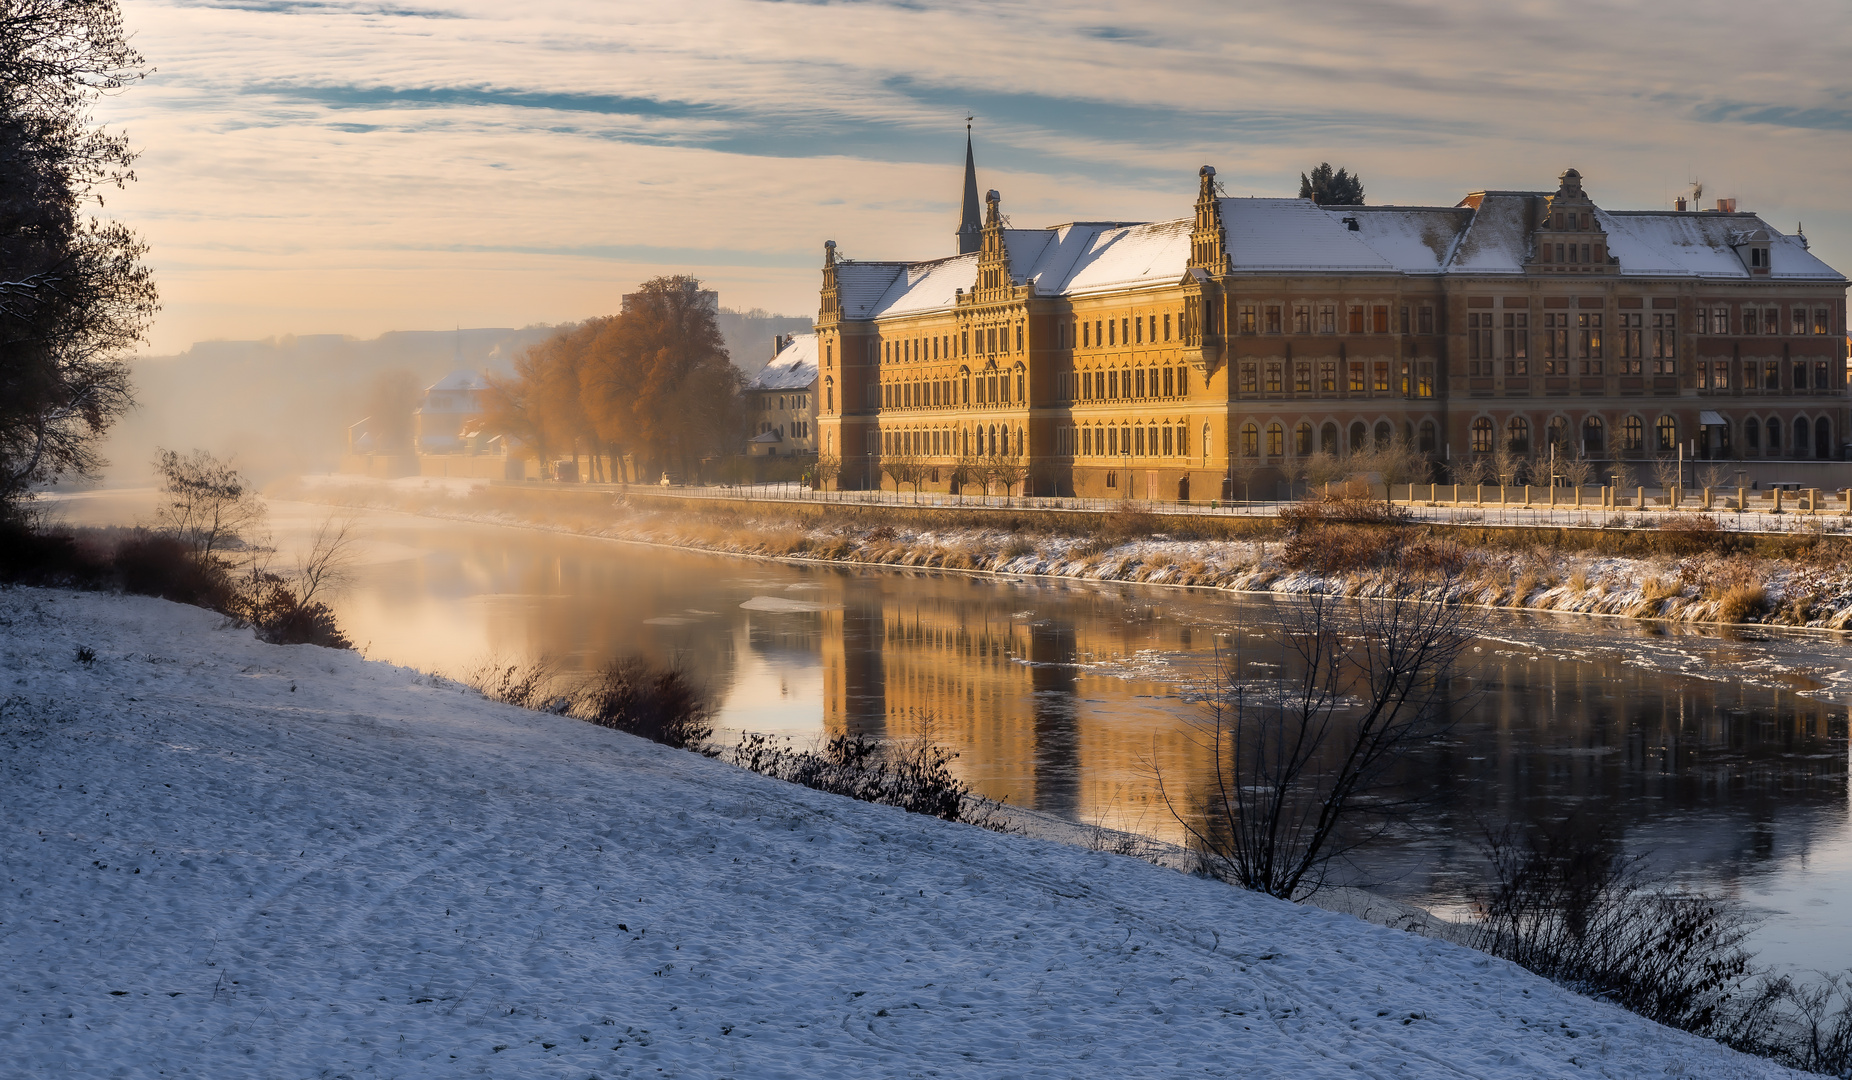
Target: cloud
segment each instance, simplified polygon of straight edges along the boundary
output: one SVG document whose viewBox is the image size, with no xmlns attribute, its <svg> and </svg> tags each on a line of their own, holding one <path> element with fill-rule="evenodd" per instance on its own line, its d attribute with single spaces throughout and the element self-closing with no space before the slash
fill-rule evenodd
<svg viewBox="0 0 1852 1080">
<path fill-rule="evenodd" d="M 1694 0 L 1670 16 L 1659 6 L 1592 7 L 1556 0 L 1487 5 L 1458 0 L 1329 0 L 1314 19 L 1289 0 L 1164 8 L 1118 0 L 793 3 L 764 0 L 686 0 L 670 5 L 464 0 L 125 0 L 125 19 L 158 75 L 102 103 L 100 114 L 145 149 L 140 182 L 108 204 L 149 236 L 166 292 L 160 344 L 179 347 L 198 337 L 332 330 L 365 334 L 494 307 L 503 323 L 533 321 L 505 308 L 509 297 L 563 297 L 596 305 L 607 273 L 671 272 L 696 265 L 729 290 L 723 302 L 800 312 L 815 308 L 815 250 L 827 236 L 871 257 L 942 254 L 954 225 L 965 115 L 974 113 L 982 184 L 999 188 L 1019 225 L 1084 217 L 1151 218 L 1187 215 L 1197 165 L 1215 163 L 1232 194 L 1293 194 L 1299 172 L 1324 159 L 1364 174 L 1372 200 L 1450 204 L 1473 187 L 1546 187 L 1566 163 L 1581 167 L 1598 199 L 1617 208 L 1660 205 L 1695 172 L 1750 207 L 1808 221 L 1817 253 L 1852 265 L 1852 221 L 1819 186 L 1791 187 L 1789 178 L 1841 169 L 1852 109 L 1842 89 L 1852 21 L 1837 0 L 1796 0 L 1746 33 L 1741 6 Z M 251 280 L 289 281 L 286 293 L 255 295 Z M 220 329 L 214 321 L 283 320 L 285 324 Z"/>
</svg>

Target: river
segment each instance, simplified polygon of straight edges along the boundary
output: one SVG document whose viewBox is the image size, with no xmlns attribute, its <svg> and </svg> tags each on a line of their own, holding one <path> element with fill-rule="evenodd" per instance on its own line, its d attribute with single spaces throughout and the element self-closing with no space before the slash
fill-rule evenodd
<svg viewBox="0 0 1852 1080">
<path fill-rule="evenodd" d="M 822 734 L 927 735 L 957 752 L 956 772 L 983 794 L 1065 818 L 1178 840 L 1182 832 L 1156 788 L 1199 790 L 1207 777 L 1201 710 L 1184 692 L 1234 655 L 1246 680 L 1278 677 L 1283 609 L 1270 597 L 1154 587 L 784 564 L 635 545 L 522 528 L 372 513 L 361 519 L 350 581 L 332 601 L 343 627 L 368 656 L 445 674 L 548 656 L 566 669 L 590 668 L 623 653 L 683 664 L 715 696 L 723 739 L 751 729 L 810 739 Z M 1642 854 L 1684 882 L 1734 895 L 1768 917 L 1751 940 L 1762 961 L 1810 969 L 1852 967 L 1852 821 L 1848 815 L 1847 707 L 1852 698 L 1852 651 L 1841 637 L 1782 632 L 1741 636 L 1582 616 L 1487 612 L 1455 686 L 1461 700 L 1450 734 L 1411 763 L 1404 779 L 1425 797 L 1412 820 L 1360 859 L 1354 871 L 1386 894 L 1454 914 L 1483 874 L 1485 830 L 1565 817 L 1606 827 L 1628 853 Z M 146 517 L 150 493 L 101 493 L 57 500 L 61 514 L 75 523 L 120 523 Z M 271 522 L 281 549 L 297 548 L 327 507 L 273 502 Z"/>
</svg>

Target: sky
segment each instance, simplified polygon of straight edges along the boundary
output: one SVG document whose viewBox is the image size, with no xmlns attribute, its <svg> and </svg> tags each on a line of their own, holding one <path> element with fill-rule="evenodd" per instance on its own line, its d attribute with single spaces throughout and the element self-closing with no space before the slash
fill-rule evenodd
<svg viewBox="0 0 1852 1080">
<path fill-rule="evenodd" d="M 1851 271 L 1852 7 L 1841 0 L 1749 4 L 1328 0 L 1324 3 L 773 2 L 752 0 L 593 3 L 553 0 L 123 0 L 125 21 L 155 74 L 98 105 L 98 118 L 141 148 L 137 183 L 109 195 L 103 212 L 131 223 L 149 242 L 164 301 L 148 350 L 173 353 L 198 340 L 567 322 L 616 311 L 619 293 L 656 274 L 695 273 L 731 307 L 813 315 L 825 239 L 851 258 L 931 258 L 954 251 L 966 118 L 972 115 L 981 188 L 997 188 L 1017 228 L 1080 219 L 1155 220 L 1189 215 L 1200 164 L 1214 164 L 1229 196 L 1296 196 L 1299 173 L 1325 160 L 1362 174 L 1369 202 L 1450 206 L 1476 188 L 1553 190 L 1563 168 L 1578 167 L 1596 203 L 1613 210 L 1665 207 L 1694 179 L 1786 232 L 1803 223 L 1816 254 Z"/>
</svg>

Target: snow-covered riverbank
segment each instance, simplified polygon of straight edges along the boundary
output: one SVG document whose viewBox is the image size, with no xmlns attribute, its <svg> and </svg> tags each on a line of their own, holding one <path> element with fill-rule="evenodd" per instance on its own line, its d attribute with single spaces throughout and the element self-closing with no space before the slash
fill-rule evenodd
<svg viewBox="0 0 1852 1080">
<path fill-rule="evenodd" d="M 1568 993 L 1504 963 L 1451 945 L 1256 896 L 1126 858 L 965 827 L 821 795 L 575 721 L 498 706 L 444 680 L 314 647 L 268 647 L 203 611 L 147 599 L 20 589 L 0 593 L 0 654 L 9 677 L 0 732 L 7 901 L 0 918 L 6 1005 L 0 1023 L 0 1072 L 41 1076 L 1185 1076 L 1745 1077 L 1793 1074 Z"/>
<path fill-rule="evenodd" d="M 305 476 L 275 487 L 280 497 L 496 524 L 510 524 L 718 553 L 790 560 L 1207 588 L 1291 595 L 1324 594 L 1442 599 L 1479 606 L 1707 624 L 1765 624 L 1842 631 L 1852 627 L 1852 568 L 1832 549 L 1806 557 L 1764 557 L 1746 553 L 1624 556 L 1543 546 L 1463 546 L 1456 575 L 1441 589 L 1400 572 L 1372 570 L 1320 572 L 1287 564 L 1280 536 L 1230 540 L 1183 539 L 1161 534 L 1115 535 L 1113 531 L 1031 532 L 976 525 L 936 526 L 908 520 L 903 506 L 900 525 L 872 525 L 850 513 L 814 513 L 797 520 L 776 503 L 734 511 L 693 500 L 677 511 L 569 489 L 492 489 L 483 481 L 414 477 L 390 481 L 343 475 Z M 1141 523 L 1161 528 L 1161 518 Z"/>
</svg>

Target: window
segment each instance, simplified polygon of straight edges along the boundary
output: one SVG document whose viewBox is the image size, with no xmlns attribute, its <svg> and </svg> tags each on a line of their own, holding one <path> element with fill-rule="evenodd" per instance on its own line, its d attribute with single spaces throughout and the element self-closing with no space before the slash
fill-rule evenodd
<svg viewBox="0 0 1852 1080">
<path fill-rule="evenodd" d="M 1791 335 L 1801 335 L 1807 333 L 1807 310 L 1797 305 L 1790 307 L 1791 323 Z"/>
<path fill-rule="evenodd" d="M 1167 397 L 1174 396 L 1174 377 L 1172 369 L 1166 367 L 1163 371 L 1163 394 Z"/>
<path fill-rule="evenodd" d="M 1373 370 L 1372 389 L 1379 393 L 1387 393 L 1390 387 L 1390 364 L 1384 360 L 1373 363 Z"/>
<path fill-rule="evenodd" d="M 1417 379 L 1417 396 L 1423 398 L 1433 398 L 1435 388 L 1434 363 L 1424 361 L 1420 363 Z"/>
<path fill-rule="evenodd" d="M 1241 388 L 1244 393 L 1256 393 L 1258 388 L 1257 366 L 1252 363 L 1243 363 L 1241 370 Z"/>
<path fill-rule="evenodd" d="M 1134 334 L 1134 341 L 1140 344 L 1144 343 L 1144 319 L 1140 317 L 1133 320 Z"/>
<path fill-rule="evenodd" d="M 1437 429 L 1434 421 L 1428 420 L 1421 423 L 1419 431 L 1418 449 L 1424 453 L 1433 453 L 1437 448 Z"/>
<path fill-rule="evenodd" d="M 1506 445 L 1513 453 L 1528 453 L 1530 441 L 1530 425 L 1524 417 L 1514 416 L 1508 420 L 1506 427 Z"/>
<path fill-rule="evenodd" d="M 1172 340 L 1172 315 L 1168 312 L 1163 315 L 1163 329 L 1164 341 L 1168 342 Z"/>
<path fill-rule="evenodd" d="M 1766 361 L 1763 365 L 1762 385 L 1765 390 L 1778 390 L 1780 385 L 1779 363 L 1775 361 Z"/>
<path fill-rule="evenodd" d="M 1295 391 L 1301 393 L 1309 393 L 1312 388 L 1311 364 L 1304 362 L 1299 362 L 1295 368 Z"/>
<path fill-rule="evenodd" d="M 1254 305 L 1248 304 L 1240 306 L 1238 329 L 1241 334 L 1256 334 L 1256 314 Z"/>
<path fill-rule="evenodd" d="M 1389 308 L 1385 305 L 1377 305 L 1372 308 L 1372 332 L 1380 334 L 1386 334 L 1390 332 L 1389 317 Z"/>
<path fill-rule="evenodd" d="M 1597 313 L 1580 313 L 1578 317 L 1578 356 L 1581 360 L 1580 371 L 1581 375 L 1600 375 L 1603 371 L 1601 360 L 1603 355 L 1602 324 L 1603 315 Z"/>
<path fill-rule="evenodd" d="M 1491 453 L 1493 446 L 1493 436 L 1494 428 L 1493 423 L 1489 418 L 1481 417 L 1474 420 L 1471 428 L 1472 436 L 1472 448 L 1475 453 Z"/>
<path fill-rule="evenodd" d="M 1730 334 L 1730 309 L 1726 306 L 1718 306 L 1710 309 L 1710 333 L 1719 336 Z"/>
<path fill-rule="evenodd" d="M 1768 449 L 1771 454 L 1779 451 L 1781 444 L 1782 423 L 1777 417 L 1769 417 L 1766 424 L 1766 429 Z"/>
<path fill-rule="evenodd" d="M 1623 419 L 1620 449 L 1624 452 L 1637 452 L 1641 450 L 1643 445 L 1643 422 L 1640 417 L 1631 415 Z"/>
<path fill-rule="evenodd" d="M 1130 344 L 1129 324 L 1131 320 L 1127 319 L 1121 319 L 1121 326 L 1120 340 L 1122 344 Z"/>
<path fill-rule="evenodd" d="M 1333 423 L 1326 423 L 1321 430 L 1321 448 L 1323 452 L 1335 455 L 1341 452 L 1339 444 L 1338 427 Z"/>
<path fill-rule="evenodd" d="M 1719 390 L 1726 390 L 1730 388 L 1730 361 L 1719 360 L 1714 362 L 1713 388 Z"/>
<path fill-rule="evenodd" d="M 1312 315 L 1310 306 L 1302 304 L 1294 307 L 1294 334 L 1309 334 L 1311 331 Z"/>
<path fill-rule="evenodd" d="M 1173 453 L 1173 432 L 1171 428 L 1167 426 L 1161 429 L 1162 433 L 1162 452 L 1164 456 L 1171 456 Z"/>
<path fill-rule="evenodd" d="M 1147 397 L 1146 372 L 1141 368 L 1136 370 L 1135 377 L 1135 382 L 1136 390 L 1135 397 L 1141 399 Z"/>
<path fill-rule="evenodd" d="M 1504 325 L 1504 354 L 1507 360 L 1506 374 L 1527 375 L 1528 339 L 1528 312 L 1506 312 L 1503 317 Z"/>
<path fill-rule="evenodd" d="M 1320 392 L 1333 393 L 1337 392 L 1337 366 L 1335 361 L 1322 361 L 1320 365 Z"/>
<path fill-rule="evenodd" d="M 1295 455 L 1303 457 L 1312 454 L 1313 438 L 1313 428 L 1309 422 L 1300 422 L 1295 429 Z"/>
<path fill-rule="evenodd" d="M 1277 422 L 1272 422 L 1267 429 L 1267 452 L 1270 457 L 1281 457 L 1284 453 L 1284 430 L 1283 425 Z"/>
<path fill-rule="evenodd" d="M 1744 440 L 1746 448 L 1750 450 L 1758 450 L 1760 445 L 1761 424 L 1757 417 L 1749 417 L 1744 424 Z"/>
<path fill-rule="evenodd" d="M 1271 334 L 1282 334 L 1282 308 L 1277 305 L 1268 305 L 1265 310 L 1265 332 Z"/>
<path fill-rule="evenodd" d="M 1365 314 L 1363 306 L 1352 306 L 1349 310 L 1349 332 L 1355 334 L 1363 334 L 1365 327 Z"/>
<path fill-rule="evenodd" d="M 1018 354 L 1024 351 L 1025 342 L 1024 339 L 1025 329 L 1023 325 L 1019 323 L 1015 329 L 1015 350 Z"/>
<path fill-rule="evenodd" d="M 1468 314 L 1468 340 L 1469 374 L 1475 376 L 1488 376 L 1493 374 L 1493 320 L 1495 316 L 1490 313 L 1473 312 Z"/>
<path fill-rule="evenodd" d="M 1241 451 L 1243 457 L 1257 457 L 1259 453 L 1259 428 L 1255 423 L 1249 422 L 1244 424 L 1241 430 Z"/>
<path fill-rule="evenodd" d="M 1805 418 L 1798 418 L 1794 421 L 1793 430 L 1794 437 L 1790 443 L 1791 453 L 1798 458 L 1806 456 L 1809 443 L 1809 424 Z"/>
<path fill-rule="evenodd" d="M 1107 338 L 1108 345 L 1117 345 L 1117 324 L 1115 321 L 1107 320 L 1106 325 L 1108 335 Z"/>
<path fill-rule="evenodd" d="M 1180 456 L 1188 455 L 1187 427 L 1180 423 L 1176 428 L 1176 453 Z"/>
<path fill-rule="evenodd" d="M 1569 326 L 1570 316 L 1566 313 L 1553 313 L 1544 314 L 1544 333 L 1543 338 L 1546 376 L 1555 375 L 1560 376 L 1569 374 Z"/>
<path fill-rule="evenodd" d="M 1797 391 L 1807 389 L 1807 368 L 1804 362 L 1796 362 L 1793 366 L 1793 372 L 1792 389 Z"/>
<path fill-rule="evenodd" d="M 1643 314 L 1622 312 L 1619 316 L 1619 345 L 1622 362 L 1620 372 L 1624 375 L 1637 375 L 1643 372 Z"/>
<path fill-rule="evenodd" d="M 1827 363 L 1823 361 L 1816 361 L 1814 365 L 1814 389 L 1823 390 L 1830 388 L 1829 377 L 1829 369 Z"/>
<path fill-rule="evenodd" d="M 1603 421 L 1597 416 L 1590 416 L 1585 419 L 1582 430 L 1584 451 L 1591 456 L 1599 455 L 1603 451 L 1605 444 L 1605 437 Z"/>
<path fill-rule="evenodd" d="M 1424 306 L 1419 309 L 1418 318 L 1418 332 L 1423 335 L 1430 335 L 1434 333 L 1434 309 L 1430 306 Z"/>
<path fill-rule="evenodd" d="M 1676 351 L 1675 316 L 1670 313 L 1655 313 L 1652 317 L 1652 354 L 1654 361 L 1653 369 L 1655 375 L 1671 375 L 1676 373 Z"/>
<path fill-rule="evenodd" d="M 1319 309 L 1319 333 L 1336 333 L 1337 329 L 1335 309 L 1335 305 L 1322 305 Z"/>
<path fill-rule="evenodd" d="M 1360 361 L 1351 361 L 1349 365 L 1349 390 L 1353 393 L 1362 393 L 1365 389 L 1364 363 Z"/>
<path fill-rule="evenodd" d="M 1830 315 L 1827 308 L 1815 308 L 1813 312 L 1813 334 L 1818 335 L 1824 335 L 1829 333 L 1830 323 Z"/>
<path fill-rule="evenodd" d="M 1368 430 L 1363 422 L 1356 422 L 1351 425 L 1349 433 L 1350 443 L 1349 449 L 1352 454 L 1362 453 L 1367 451 Z"/>
<path fill-rule="evenodd" d="M 1410 313 L 1410 309 L 1406 306 L 1400 307 L 1400 333 L 1404 336 L 1409 336 L 1411 332 Z"/>
<path fill-rule="evenodd" d="M 1283 390 L 1282 379 L 1282 365 L 1277 362 L 1269 362 L 1266 368 L 1266 390 L 1270 393 L 1279 393 Z"/>
<path fill-rule="evenodd" d="M 1176 370 L 1177 372 L 1177 392 L 1178 396 L 1187 396 L 1189 392 L 1188 385 L 1188 367 L 1179 366 Z"/>
<path fill-rule="evenodd" d="M 1779 307 L 1769 307 L 1762 310 L 1763 326 L 1763 333 L 1769 335 L 1775 335 L 1779 333 L 1780 317 Z"/>
</svg>

